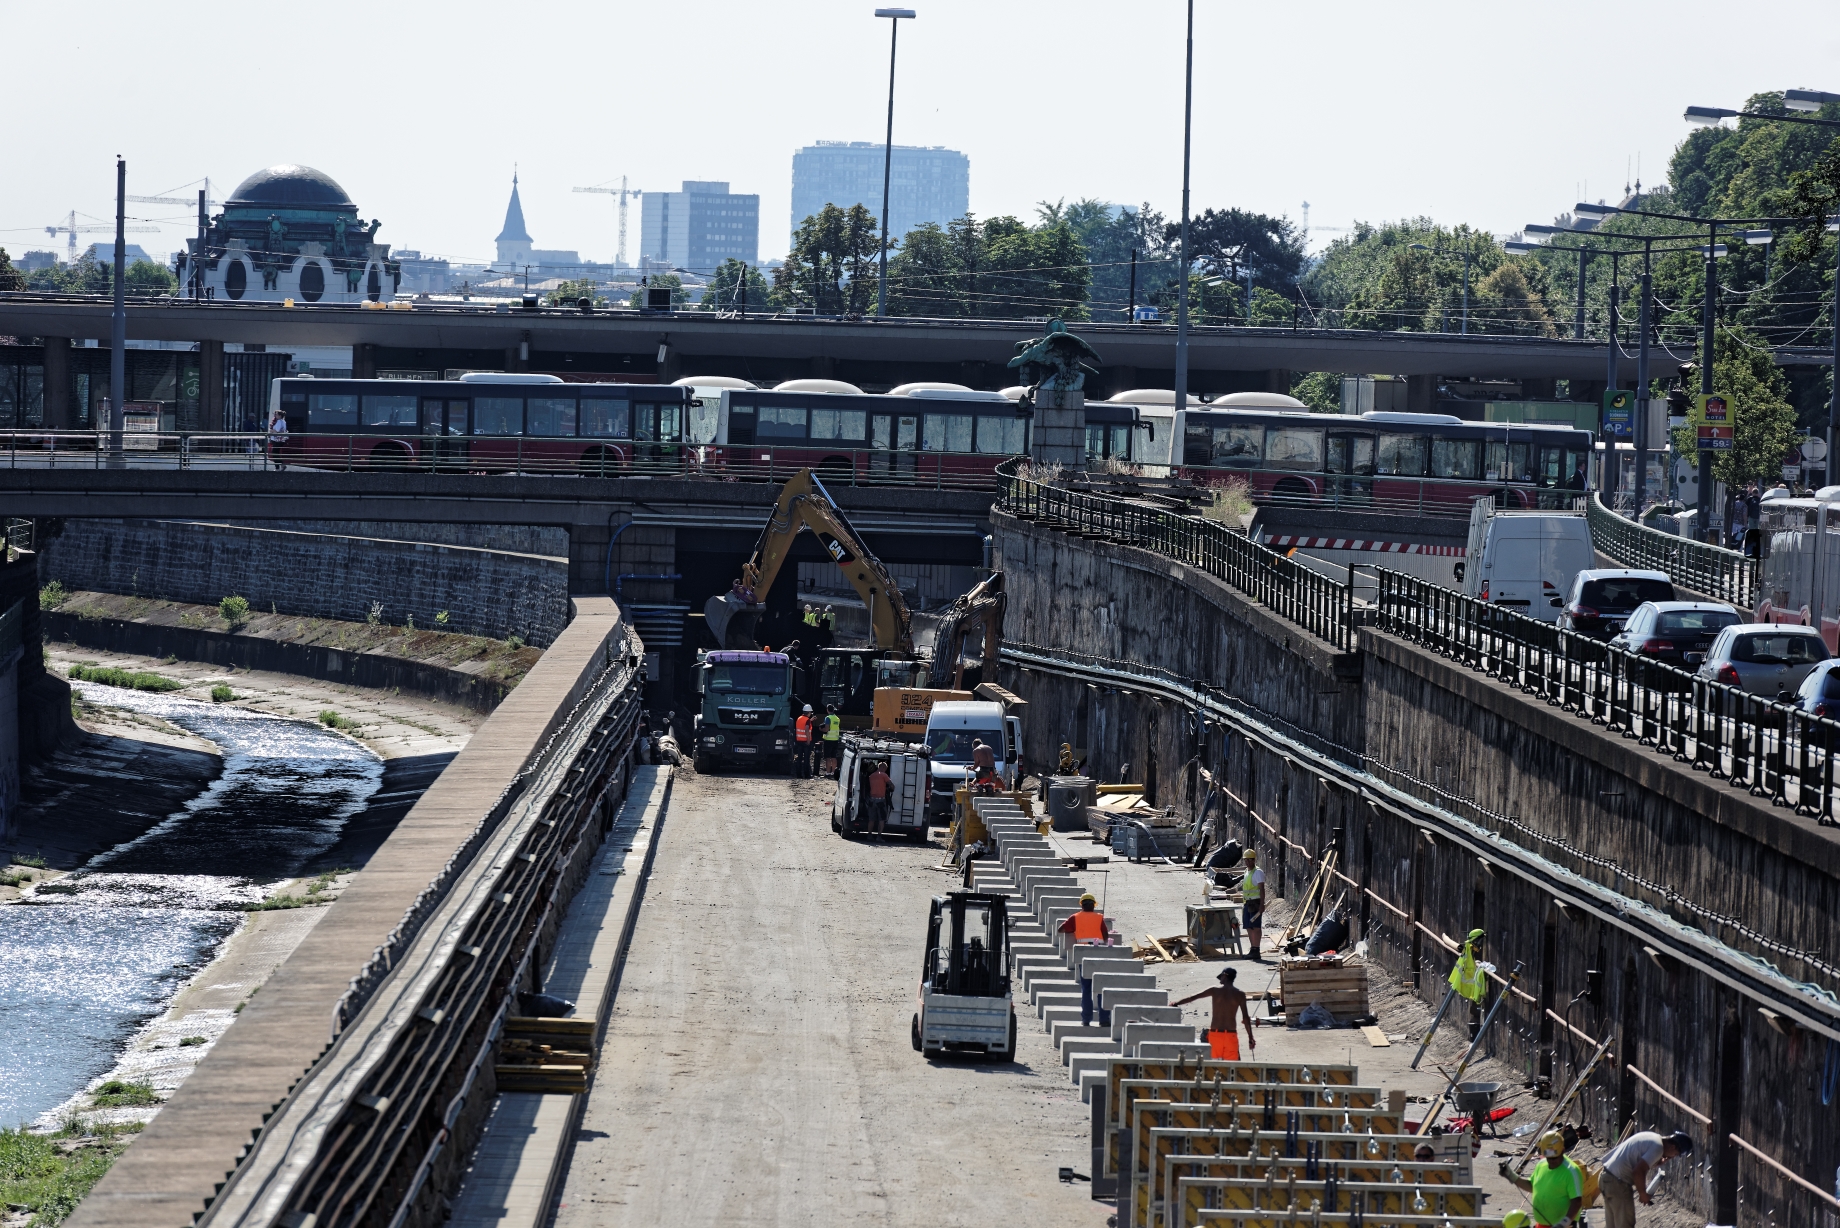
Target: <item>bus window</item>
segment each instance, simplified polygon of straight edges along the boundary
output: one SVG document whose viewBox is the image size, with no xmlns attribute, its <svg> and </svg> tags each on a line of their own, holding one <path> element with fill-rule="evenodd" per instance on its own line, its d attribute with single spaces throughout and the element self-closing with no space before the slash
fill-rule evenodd
<svg viewBox="0 0 1840 1228">
<path fill-rule="evenodd" d="M 810 438 L 814 440 L 860 442 L 864 439 L 866 427 L 866 412 L 859 410 L 841 410 L 821 408 L 813 408 L 810 412 Z"/>
<path fill-rule="evenodd" d="M 737 405 L 731 404 L 728 434 L 728 443 L 733 444 L 747 445 L 755 443 L 755 409 L 751 406 Z"/>
<path fill-rule="evenodd" d="M 969 414 L 939 414 L 929 413 L 924 415 L 922 438 L 922 451 L 972 452 L 973 416 Z"/>
<path fill-rule="evenodd" d="M 1324 431 L 1290 427 L 1268 429 L 1266 433 L 1264 463 L 1269 468 L 1316 472 L 1323 469 Z"/>
<path fill-rule="evenodd" d="M 1327 439 L 1326 472 L 1366 476 L 1373 474 L 1375 469 L 1375 442 L 1373 436 L 1332 434 Z"/>
<path fill-rule="evenodd" d="M 479 435 L 505 436 L 521 434 L 523 425 L 523 398 L 479 397 L 474 401 L 474 434 Z"/>
<path fill-rule="evenodd" d="M 1264 431 L 1260 426 L 1214 428 L 1212 456 L 1214 464 L 1228 467 L 1255 468 L 1259 466 L 1262 455 Z"/>
<path fill-rule="evenodd" d="M 1004 455 L 1015 455 L 1026 451 L 1026 423 L 1021 419 L 1009 417 L 979 416 L 976 423 L 976 450 L 981 453 Z"/>
<path fill-rule="evenodd" d="M 602 438 L 630 438 L 630 408 L 628 400 L 607 398 L 583 398 L 580 404 L 580 435 Z"/>
<path fill-rule="evenodd" d="M 1528 445 L 1523 442 L 1506 443 L 1491 441 L 1486 444 L 1485 480 L 1493 482 L 1531 483 L 1532 475 L 1528 468 Z"/>
<path fill-rule="evenodd" d="M 682 432 L 683 406 L 679 404 L 661 404 L 657 406 L 658 416 L 658 439 L 662 442 L 677 443 L 682 442 Z"/>
<path fill-rule="evenodd" d="M 415 429 L 417 422 L 417 398 L 412 395 L 366 395 L 362 398 L 363 410 L 363 425 L 369 427 L 391 427 Z"/>
<path fill-rule="evenodd" d="M 534 436 L 575 436 L 576 403 L 575 398 L 533 397 L 528 400 L 528 424 L 527 433 Z"/>
<path fill-rule="evenodd" d="M 708 444 L 714 442 L 718 433 L 720 397 L 693 399 L 688 408 L 688 442 L 695 444 Z"/>
<path fill-rule="evenodd" d="M 1212 448 L 1211 429 L 1205 425 L 1185 425 L 1182 453 L 1182 463 L 1191 466 L 1206 466 L 1212 464 Z"/>
<path fill-rule="evenodd" d="M 349 394 L 312 393 L 309 397 L 309 425 L 313 427 L 356 427 L 358 423 L 358 396 Z"/>
<path fill-rule="evenodd" d="M 803 440 L 807 438 L 807 410 L 803 407 L 781 406 L 762 406 L 758 408 L 755 436 L 757 442 L 764 443 L 781 440 Z"/>
<path fill-rule="evenodd" d="M 1423 476 L 1425 472 L 1426 452 L 1426 438 L 1416 435 L 1383 433 L 1379 436 L 1377 472 L 1381 475 L 1410 476 Z"/>
<path fill-rule="evenodd" d="M 1481 441 L 1472 439 L 1433 438 L 1431 449 L 1431 475 L 1440 478 L 1465 479 L 1474 480 L 1480 477 L 1480 463 Z"/>
<path fill-rule="evenodd" d="M 1559 487 L 1568 475 L 1564 448 L 1556 446 L 1544 445 L 1537 448 L 1537 468 L 1535 479 L 1539 486 L 1553 488 Z"/>
</svg>

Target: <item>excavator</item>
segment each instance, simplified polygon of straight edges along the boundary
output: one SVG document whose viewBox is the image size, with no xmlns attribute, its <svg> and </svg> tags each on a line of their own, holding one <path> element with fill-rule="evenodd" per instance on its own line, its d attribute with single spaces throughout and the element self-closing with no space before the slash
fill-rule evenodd
<svg viewBox="0 0 1840 1228">
<path fill-rule="evenodd" d="M 957 599 L 943 614 L 936 634 L 928 681 L 930 688 L 958 690 L 963 686 L 965 668 L 962 657 L 965 644 L 973 631 L 982 629 L 982 677 L 986 682 L 994 679 L 1007 603 L 1001 571 L 993 573 Z"/>
</svg>

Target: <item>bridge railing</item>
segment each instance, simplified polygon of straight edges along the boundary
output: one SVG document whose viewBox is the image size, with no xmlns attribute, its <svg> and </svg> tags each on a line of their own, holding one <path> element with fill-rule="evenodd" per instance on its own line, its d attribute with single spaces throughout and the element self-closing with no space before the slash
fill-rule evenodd
<svg viewBox="0 0 1840 1228">
<path fill-rule="evenodd" d="M 1834 778 L 1840 765 L 1840 722 L 1692 674 L 1422 579 L 1378 568 L 1374 607 L 1357 610 L 1352 590 L 1246 539 L 1220 523 L 1105 495 L 1072 492 L 1022 476 L 1020 470 L 1010 474 L 1002 506 L 1020 517 L 1161 553 L 1208 572 L 1342 650 L 1352 647 L 1360 622 L 1413 642 L 1620 733 L 1826 825 L 1840 825 Z"/>
<path fill-rule="evenodd" d="M 1584 502 L 1595 548 L 1628 567 L 1666 572 L 1680 586 L 1729 602 L 1744 612 L 1755 608 L 1756 596 L 1756 561 L 1745 554 L 1655 530 L 1619 515 L 1604 505 L 1595 492 Z"/>
<path fill-rule="evenodd" d="M 264 433 L 224 433 L 124 431 L 118 448 L 108 430 L 66 431 L 0 430 L 0 463 L 11 468 L 94 468 L 265 470 L 383 473 L 415 472 L 491 476 L 659 477 L 769 483 L 782 482 L 802 467 L 815 469 L 827 485 L 994 492 L 1001 488 L 996 467 L 1007 458 L 993 454 L 813 445 L 705 445 L 512 436 L 452 439 L 408 435 L 295 433 L 277 442 Z"/>
</svg>

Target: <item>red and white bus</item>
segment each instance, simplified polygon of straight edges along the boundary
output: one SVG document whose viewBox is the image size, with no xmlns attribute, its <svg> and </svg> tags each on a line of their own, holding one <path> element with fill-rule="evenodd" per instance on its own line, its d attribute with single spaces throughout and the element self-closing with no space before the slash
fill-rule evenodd
<svg viewBox="0 0 1840 1228">
<path fill-rule="evenodd" d="M 1403 514 L 1466 515 L 1478 497 L 1494 496 L 1502 507 L 1562 507 L 1586 491 L 1593 444 L 1591 432 L 1566 427 L 1467 421 L 1451 415 L 1371 411 L 1357 416 L 1282 410 L 1187 409 L 1176 414 L 1174 433 L 1180 444 L 1179 474 L 1208 486 L 1242 478 L 1256 502 L 1349 508 Z"/>
<path fill-rule="evenodd" d="M 675 385 L 570 383 L 551 375 L 477 372 L 453 381 L 280 378 L 271 383 L 271 410 L 284 413 L 288 427 L 286 442 L 270 448 L 277 462 L 341 468 L 438 469 L 466 472 L 549 472 L 597 475 L 684 465 L 690 388 Z"/>
</svg>

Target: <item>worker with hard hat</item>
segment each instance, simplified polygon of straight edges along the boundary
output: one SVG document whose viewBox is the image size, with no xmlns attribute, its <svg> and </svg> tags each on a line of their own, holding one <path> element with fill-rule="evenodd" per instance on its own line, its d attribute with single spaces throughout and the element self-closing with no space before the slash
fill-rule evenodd
<svg viewBox="0 0 1840 1228">
<path fill-rule="evenodd" d="M 1513 1184 L 1531 1195 L 1532 1221 L 1541 1228 L 1574 1228 L 1578 1223 L 1584 1200 L 1584 1175 L 1582 1169 L 1566 1155 L 1566 1142 L 1558 1130 L 1549 1130 L 1539 1138 L 1542 1161 L 1526 1176 L 1517 1175 L 1505 1162 L 1500 1170 Z"/>
<path fill-rule="evenodd" d="M 1256 850 L 1248 849 L 1242 857 L 1246 868 L 1241 881 L 1242 907 L 1242 926 L 1246 932 L 1252 959 L 1262 962 L 1262 917 L 1264 908 L 1263 891 L 1266 879 L 1263 871 L 1259 868 Z"/>
<path fill-rule="evenodd" d="M 1098 911 L 1096 898 L 1089 892 L 1082 895 L 1079 910 L 1062 921 L 1058 928 L 1059 933 L 1071 935 L 1074 945 L 1111 945 L 1113 938 L 1108 920 L 1103 913 Z M 1081 994 L 1082 1026 L 1091 1026 L 1095 1007 L 1091 982 L 1082 962 L 1077 966 L 1080 976 Z M 1110 1026 L 1110 1012 L 1101 1006 L 1098 1011 L 1101 1026 Z"/>
<path fill-rule="evenodd" d="M 805 704 L 794 723 L 795 737 L 794 771 L 797 778 L 809 778 L 812 773 L 812 761 L 813 741 L 816 722 L 811 704 Z"/>
<path fill-rule="evenodd" d="M 1471 1004 L 1470 1037 L 1474 1040 L 1480 1025 L 1480 1007 L 1487 988 L 1486 967 L 1478 964 L 1477 958 L 1483 948 L 1486 933 L 1480 928 L 1469 931 L 1448 979 L 1451 989 Z"/>
<path fill-rule="evenodd" d="M 824 760 L 824 771 L 827 776 L 836 777 L 840 755 L 842 723 L 834 705 L 829 705 L 820 723 Z"/>
</svg>

